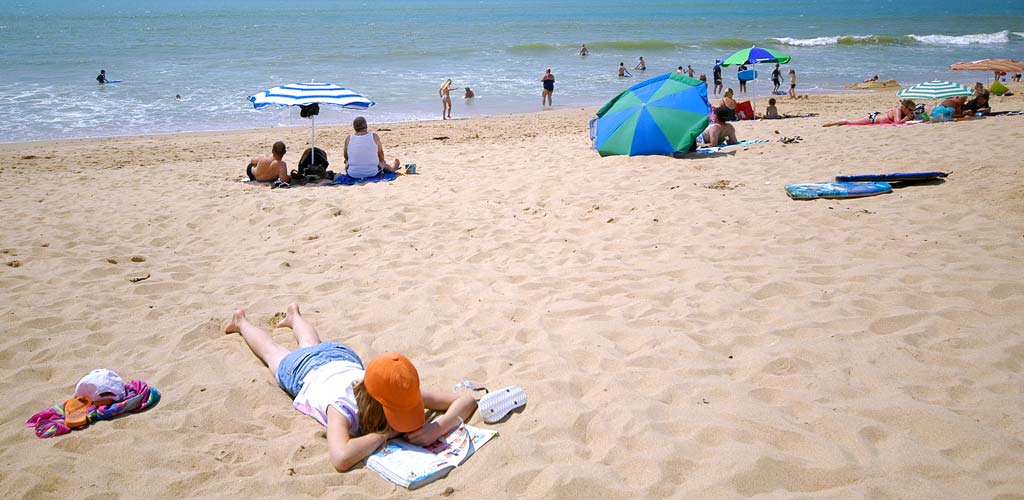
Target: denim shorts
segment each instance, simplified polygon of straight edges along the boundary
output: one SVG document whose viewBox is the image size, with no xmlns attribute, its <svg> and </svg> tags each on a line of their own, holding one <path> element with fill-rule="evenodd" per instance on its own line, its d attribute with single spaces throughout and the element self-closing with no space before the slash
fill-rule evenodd
<svg viewBox="0 0 1024 500">
<path fill-rule="evenodd" d="M 322 342 L 317 345 L 301 348 L 292 352 L 283 358 L 277 368 L 277 380 L 280 386 L 293 398 L 301 391 L 306 377 L 309 373 L 327 363 L 334 361 L 349 361 L 363 367 L 362 361 L 354 351 L 345 345 L 334 342 Z"/>
</svg>

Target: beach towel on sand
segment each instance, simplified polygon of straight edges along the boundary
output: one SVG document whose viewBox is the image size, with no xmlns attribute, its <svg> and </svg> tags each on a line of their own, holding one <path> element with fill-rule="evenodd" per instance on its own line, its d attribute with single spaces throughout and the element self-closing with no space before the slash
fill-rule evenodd
<svg viewBox="0 0 1024 500">
<path fill-rule="evenodd" d="M 125 385 L 125 398 L 121 400 L 108 405 L 102 406 L 91 405 L 88 410 L 87 425 L 97 421 L 112 419 L 122 414 L 130 412 L 139 412 L 156 405 L 160 401 L 161 394 L 155 388 L 149 387 L 144 381 L 134 380 Z M 67 426 L 64 421 L 65 413 L 64 403 L 58 403 L 35 414 L 26 422 L 26 426 L 34 428 L 38 438 L 48 438 L 69 433 L 72 429 Z"/>
<path fill-rule="evenodd" d="M 740 141 L 736 144 L 731 145 L 709 146 L 700 147 L 695 150 L 694 153 L 699 154 L 714 154 L 731 148 L 742 147 L 747 147 L 751 145 L 766 143 L 771 142 L 766 139 L 758 139 L 756 140 L 744 140 Z"/>
<path fill-rule="evenodd" d="M 390 173 L 382 172 L 376 175 L 364 178 L 354 178 L 350 177 L 346 174 L 340 174 L 332 181 L 324 185 L 355 185 L 368 183 L 385 182 L 392 181 L 398 178 L 399 174 L 395 173 Z"/>
</svg>

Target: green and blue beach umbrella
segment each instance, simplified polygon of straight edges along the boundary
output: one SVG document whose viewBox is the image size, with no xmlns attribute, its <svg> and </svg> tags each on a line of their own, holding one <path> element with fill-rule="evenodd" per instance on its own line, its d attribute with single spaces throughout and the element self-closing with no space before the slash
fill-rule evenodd
<svg viewBox="0 0 1024 500">
<path fill-rule="evenodd" d="M 601 108 L 597 113 L 597 118 L 591 121 L 591 134 L 595 147 L 601 156 L 618 155 L 667 155 L 675 152 L 688 150 L 709 123 L 710 105 L 708 101 L 706 83 L 696 79 L 673 73 L 669 73 L 639 83 L 624 91 Z"/>
<path fill-rule="evenodd" d="M 901 90 L 896 93 L 898 97 L 904 99 L 944 99 L 957 96 L 970 96 L 974 91 L 963 85 L 946 81 L 934 80 L 915 85 Z"/>
<path fill-rule="evenodd" d="M 787 55 L 780 52 L 760 47 L 753 46 L 749 48 L 740 50 L 727 57 L 721 64 L 723 66 L 735 66 L 751 64 L 775 63 L 784 64 L 790 62 L 791 58 Z"/>
</svg>

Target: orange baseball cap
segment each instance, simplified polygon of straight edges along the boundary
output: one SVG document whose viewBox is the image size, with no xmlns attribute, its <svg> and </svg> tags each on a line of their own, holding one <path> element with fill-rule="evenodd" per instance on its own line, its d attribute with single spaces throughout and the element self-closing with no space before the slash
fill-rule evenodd
<svg viewBox="0 0 1024 500">
<path fill-rule="evenodd" d="M 418 429 L 424 425 L 424 405 L 421 393 L 418 372 L 411 362 L 402 353 L 386 352 L 373 359 L 367 366 L 364 378 L 364 384 L 369 394 L 383 406 L 384 414 L 391 428 L 399 432 L 410 432 Z"/>
</svg>

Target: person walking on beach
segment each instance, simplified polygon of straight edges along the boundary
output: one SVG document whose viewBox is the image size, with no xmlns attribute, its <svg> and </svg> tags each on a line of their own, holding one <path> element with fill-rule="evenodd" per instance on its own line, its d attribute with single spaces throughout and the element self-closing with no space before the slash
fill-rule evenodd
<svg viewBox="0 0 1024 500">
<path fill-rule="evenodd" d="M 453 90 L 451 79 L 446 79 L 441 85 L 439 89 L 439 94 L 442 104 L 442 119 L 451 119 L 451 111 L 452 105 L 450 95 L 450 91 Z"/>
<path fill-rule="evenodd" d="M 635 70 L 644 71 L 646 70 L 646 64 L 644 58 L 640 55 L 638 64 L 634 68 Z"/>
<path fill-rule="evenodd" d="M 381 353 L 366 365 L 351 348 L 341 343 L 321 340 L 315 327 L 302 316 L 298 304 L 288 305 L 284 318 L 276 326 L 291 329 L 300 348 L 292 351 L 277 343 L 271 335 L 248 319 L 243 309 L 234 310 L 224 334 L 240 334 L 249 348 L 267 367 L 279 386 L 293 399 L 292 406 L 326 426 L 326 441 L 330 463 L 339 473 L 351 469 L 384 445 L 387 440 L 400 436 L 417 445 L 426 446 L 462 424 L 477 408 L 477 401 L 470 396 L 421 388 L 419 373 L 413 364 L 402 354 L 391 352 Z M 425 410 L 435 410 L 439 416 L 428 422 L 425 418 Z"/>
<path fill-rule="evenodd" d="M 721 64 L 722 61 L 716 59 L 715 65 L 713 69 L 713 82 L 714 86 L 713 90 L 713 94 L 717 95 L 722 92 L 723 86 Z"/>
<path fill-rule="evenodd" d="M 545 74 L 541 76 L 542 88 L 542 108 L 547 102 L 547 105 L 553 107 L 552 98 L 554 88 L 555 78 L 551 71 L 551 68 L 547 68 Z"/>
<path fill-rule="evenodd" d="M 795 99 L 797 96 L 795 90 L 797 79 L 795 69 L 791 68 L 788 73 L 790 80 L 790 87 L 788 93 L 790 97 Z"/>
<path fill-rule="evenodd" d="M 688 64 L 686 70 L 687 75 L 691 78 L 693 78 L 695 74 L 695 70 L 693 69 L 691 65 Z"/>
<path fill-rule="evenodd" d="M 620 64 L 618 68 L 618 76 L 621 77 L 630 77 L 632 76 L 625 67 L 623 62 L 620 62 Z"/>
<path fill-rule="evenodd" d="M 282 141 L 276 141 L 272 147 L 272 153 L 270 157 L 262 156 L 253 157 L 250 161 L 246 169 L 246 174 L 250 181 L 278 181 L 286 184 L 291 182 L 287 164 L 282 158 L 286 152 L 286 146 Z"/>
<path fill-rule="evenodd" d="M 99 74 L 96 78 L 96 80 L 98 84 L 104 84 L 108 81 L 105 74 L 105 70 L 101 69 Z"/>
<path fill-rule="evenodd" d="M 778 92 L 780 88 L 782 82 L 782 78 L 780 66 L 777 62 L 771 74 L 771 78 L 774 86 L 773 93 Z"/>
<path fill-rule="evenodd" d="M 582 44 L 579 54 L 581 56 L 588 56 L 589 52 L 585 44 Z"/>
</svg>

